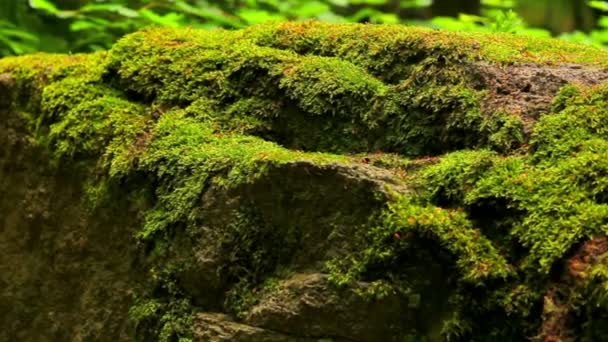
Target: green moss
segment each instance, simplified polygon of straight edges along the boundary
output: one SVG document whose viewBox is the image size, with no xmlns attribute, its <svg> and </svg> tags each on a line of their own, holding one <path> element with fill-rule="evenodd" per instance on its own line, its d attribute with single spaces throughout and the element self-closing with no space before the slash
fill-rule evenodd
<svg viewBox="0 0 608 342">
<path fill-rule="evenodd" d="M 104 52 L 92 54 L 64 56 L 66 55 L 45 54 L 43 53 L 19 57 L 8 57 L 0 60 L 0 69 L 4 73 L 9 73 L 19 81 L 30 82 L 37 86 L 42 86 L 53 81 L 70 76 L 78 76 L 90 79 L 99 78 L 105 69 L 108 53 Z"/>
<path fill-rule="evenodd" d="M 38 128 L 45 130 L 44 122 L 50 122 L 48 134 L 48 142 L 53 145 L 53 149 L 57 157 L 72 159 L 76 157 L 90 156 L 94 157 L 104 154 L 110 159 L 109 154 L 120 153 L 119 145 L 127 145 L 132 143 L 145 126 L 146 118 L 143 107 L 123 99 L 117 91 L 101 85 L 89 82 L 85 79 L 79 78 L 70 78 L 50 84 L 43 90 L 41 116 L 38 120 Z"/>
<path fill-rule="evenodd" d="M 524 145 L 527 139 L 525 131 L 525 125 L 521 117 L 516 115 L 501 112 L 497 112 L 492 115 L 484 117 L 480 126 L 482 131 L 487 131 L 488 146 L 497 151 L 505 153 L 516 150 L 518 148 Z"/>
<path fill-rule="evenodd" d="M 479 60 L 494 64 L 524 63 L 606 65 L 606 52 L 567 43 L 502 34 L 462 34 L 399 26 L 333 25 L 317 23 L 286 23 L 260 26 L 240 31 L 203 31 L 184 29 L 150 29 L 124 37 L 110 52 L 73 56 L 38 55 L 0 60 L 0 74 L 9 73 L 15 80 L 10 109 L 28 119 L 36 143 L 47 148 L 61 166 L 86 163 L 88 196 L 96 201 L 125 195 L 133 197 L 144 225 L 137 235 L 150 267 L 149 289 L 131 311 L 144 340 L 190 338 L 191 315 L 198 309 L 179 278 L 180 272 L 192 269 L 197 248 L 181 242 L 200 243 L 206 200 L 209 188 L 237 197 L 236 192 L 267 177 L 270 170 L 301 164 L 322 167 L 333 164 L 376 172 L 372 180 L 345 181 L 344 186 L 365 186 L 371 215 L 356 223 L 342 217 L 361 218 L 341 207 L 332 217 L 352 228 L 325 228 L 339 255 L 326 264 L 332 283 L 345 287 L 361 280 L 371 285 L 361 294 L 373 298 L 396 294 L 412 299 L 417 308 L 439 307 L 423 293 L 428 286 L 419 265 L 439 265 L 437 279 L 445 279 L 448 289 L 437 300 L 450 299 L 441 312 L 444 338 L 516 340 L 533 334 L 540 321 L 539 307 L 553 279 L 560 279 L 560 265 L 583 240 L 608 234 L 608 199 L 607 86 L 566 86 L 555 99 L 551 115 L 543 115 L 534 126 L 513 113 L 487 111 L 487 91 L 476 89 L 469 69 Z M 239 316 L 252 306 L 290 259 L 307 235 L 286 218 L 269 223 L 255 203 L 242 202 L 228 214 L 221 231 L 212 232 L 222 256 L 217 269 L 225 309 Z M 587 290 L 602 308 L 577 312 L 581 320 L 593 325 L 595 315 L 604 316 L 604 264 L 593 266 Z M 373 166 L 383 167 L 408 186 L 396 195 L 381 209 L 370 209 L 388 196 L 370 183 L 398 183 Z M 532 130 L 529 149 L 527 131 Z M 286 202 L 296 195 L 285 194 Z"/>
<path fill-rule="evenodd" d="M 526 247 L 531 248 L 527 261 L 539 264 L 530 267 L 540 267 L 539 271 L 548 272 L 552 264 L 559 260 L 577 242 L 606 230 L 605 224 L 608 212 L 608 208 L 598 196 L 604 191 L 604 184 L 590 181 L 605 172 L 605 163 L 601 161 L 602 156 L 594 153 L 584 153 L 550 167 L 521 167 L 519 173 L 509 165 L 498 168 L 479 184 L 479 190 L 469 195 L 469 202 L 474 201 L 477 196 L 485 197 L 504 198 L 510 206 L 527 213 L 519 223 L 514 226 L 511 233 Z"/>
<path fill-rule="evenodd" d="M 95 53 L 97 54 L 67 56 L 50 54 L 38 54 L 20 57 L 11 57 L 0 59 L 0 74 L 7 73 L 11 75 L 15 80 L 16 106 L 20 109 L 31 114 L 37 114 L 41 111 L 39 107 L 44 86 L 67 77 L 76 76 L 88 81 L 101 78 L 106 66 L 107 56 L 107 52 Z"/>
<path fill-rule="evenodd" d="M 295 65 L 287 66 L 284 71 L 285 77 L 281 80 L 280 87 L 285 90 L 287 96 L 296 102 L 301 109 L 314 115 L 345 116 L 353 119 L 358 117 L 364 122 L 376 122 L 375 113 L 380 114 L 382 113 L 374 109 L 375 98 L 381 98 L 388 92 L 389 88 L 354 65 L 338 59 L 323 57 L 307 57 L 302 59 Z"/>
<path fill-rule="evenodd" d="M 560 264 L 582 241 L 608 234 L 608 207 L 606 203 L 607 147 L 601 119 L 605 103 L 600 86 L 590 92 L 581 92 L 565 89 L 568 99 L 559 98 L 561 109 L 560 113 L 542 118 L 535 131 L 535 151 L 528 155 L 501 156 L 488 150 L 455 152 L 441 157 L 439 162 L 420 169 L 412 176 L 418 189 L 418 205 L 410 199 L 403 199 L 390 207 L 387 221 L 374 231 L 378 240 L 371 244 L 361 258 L 352 260 L 348 268 L 332 268 L 333 272 L 348 274 L 348 278 L 333 277 L 343 282 L 362 277 L 370 265 L 379 264 L 390 274 L 390 266 L 405 251 L 396 246 L 419 235 L 437 242 L 453 255 L 455 263 L 460 272 L 459 281 L 470 282 L 479 285 L 485 283 L 489 292 L 484 300 L 461 287 L 453 297 L 456 307 L 476 307 L 457 313 L 456 328 L 446 321 L 445 336 L 455 334 L 464 338 L 481 335 L 483 328 L 474 323 L 482 315 L 489 322 L 495 310 L 504 310 L 526 321 L 530 319 Z M 525 325 L 485 333 L 510 339 L 523 331 L 538 329 L 536 323 Z M 575 299 L 568 300 L 568 309 L 577 312 L 579 306 L 585 307 L 596 300 L 591 296 L 580 299 L 580 290 L 572 289 Z M 492 274 L 475 273 L 489 265 L 495 279 L 510 279 L 506 283 L 490 281 Z M 600 315 L 597 311 L 583 314 L 580 319 L 592 325 L 595 320 L 592 315 Z M 432 207 L 427 201 L 442 208 Z"/>
<path fill-rule="evenodd" d="M 307 153 L 287 150 L 275 144 L 253 137 L 227 133 L 216 133 L 207 125 L 185 116 L 183 111 L 164 113 L 151 133 L 151 141 L 145 150 L 138 157 L 136 170 L 155 176 L 160 185 L 157 189 L 158 203 L 155 209 L 149 213 L 146 224 L 140 236 L 147 239 L 166 227 L 179 221 L 186 221 L 206 186 L 212 183 L 228 188 L 253 181 L 264 174 L 269 165 L 277 165 L 298 161 L 308 161 L 320 165 L 339 162 L 347 162 L 350 158 L 320 153 Z M 113 170 L 114 174 L 126 174 L 129 170 Z"/>
<path fill-rule="evenodd" d="M 268 295 L 279 289 L 279 282 L 280 278 L 273 276 L 268 271 L 265 273 L 257 273 L 257 275 L 260 279 L 255 280 L 250 277 L 248 279 L 247 277 L 236 283 L 227 294 L 225 303 L 224 304 L 225 308 L 236 317 L 241 319 L 266 295 Z M 287 272 L 281 272 L 282 279 L 286 277 Z M 232 274 L 232 276 L 236 276 L 238 274 Z"/>
<path fill-rule="evenodd" d="M 608 128 L 607 124 L 608 112 L 605 106 L 608 96 L 608 88 L 605 84 L 592 87 L 582 87 L 570 86 L 564 87 L 554 100 L 554 108 L 555 114 L 541 118 L 535 127 L 530 144 L 534 150 L 534 157 L 538 160 L 551 161 L 558 158 L 567 157 L 581 151 L 603 150 L 604 141 Z"/>
<path fill-rule="evenodd" d="M 152 339 L 162 342 L 178 341 L 191 341 L 192 335 L 191 327 L 193 323 L 192 314 L 192 306 L 187 300 L 181 299 L 175 299 L 169 302 L 159 302 L 155 300 L 144 300 L 139 302 L 132 306 L 129 312 L 129 318 L 135 325 L 137 339 L 144 341 Z"/>
<path fill-rule="evenodd" d="M 135 93 L 143 102 L 152 101 L 190 108 L 222 129 L 246 131 L 290 148 L 344 153 L 380 150 L 409 155 L 436 154 L 448 150 L 483 145 L 502 150 L 517 148 L 524 140 L 516 118 L 505 116 L 487 119 L 481 108 L 482 93 L 474 89 L 467 64 L 475 61 L 476 52 L 452 41 L 452 34 L 392 26 L 371 27 L 352 25 L 327 26 L 318 22 L 265 26 L 238 32 L 214 31 L 207 34 L 168 29 L 143 31 L 129 36 L 118 43 L 111 53 L 110 73 L 123 88 Z M 201 101 L 212 105 L 200 110 Z M 291 32 L 295 30 L 294 37 L 283 37 Z"/>
<path fill-rule="evenodd" d="M 589 182 L 605 172 L 601 154 L 588 152 L 579 154 L 550 166 L 544 165 L 536 166 L 528 164 L 524 157 L 500 158 L 486 152 L 471 152 L 467 154 L 457 153 L 451 155 L 440 163 L 420 172 L 424 180 L 421 186 L 427 191 L 433 202 L 443 205 L 457 205 L 472 209 L 500 203 L 499 209 L 509 211 L 515 221 L 506 233 L 517 239 L 518 243 L 530 250 L 524 263 L 540 272 L 548 272 L 553 264 L 557 261 L 575 244 L 582 239 L 604 232 L 608 207 L 602 201 L 600 197 L 606 187 L 602 183 Z M 513 211 L 523 213 L 515 216 Z"/>
<path fill-rule="evenodd" d="M 251 35 L 261 44 L 295 51 L 299 53 L 310 53 L 335 56 L 364 65 L 381 73 L 389 73 L 388 69 L 407 70 L 402 64 L 424 64 L 425 58 L 443 60 L 447 62 L 459 62 L 477 59 L 501 63 L 532 63 L 549 64 L 570 63 L 599 65 L 605 65 L 606 53 L 599 48 L 545 38 L 531 37 L 502 33 L 477 33 L 449 32 L 417 27 L 410 27 L 399 25 L 387 25 L 327 24 L 310 22 L 308 23 L 286 23 L 269 25 L 248 29 L 246 35 Z"/>
<path fill-rule="evenodd" d="M 419 178 L 423 180 L 419 188 L 428 193 L 428 197 L 434 202 L 444 206 L 462 205 L 466 193 L 470 191 L 479 180 L 483 173 L 492 167 L 495 162 L 499 157 L 496 153 L 486 150 L 480 150 L 478 151 L 468 151 L 456 152 L 443 157 L 439 163 L 421 170 Z"/>
<path fill-rule="evenodd" d="M 409 232 L 414 232 L 438 242 L 443 248 L 456 256 L 456 263 L 461 272 L 464 280 L 476 283 L 487 278 L 505 278 L 512 272 L 512 268 L 500 254 L 490 241 L 483 236 L 480 231 L 474 228 L 463 212 L 446 210 L 436 207 L 412 204 L 409 198 L 403 197 L 389 207 L 382 229 L 386 233 L 374 232 L 379 235 L 390 236 L 396 234 L 400 236 Z"/>
</svg>

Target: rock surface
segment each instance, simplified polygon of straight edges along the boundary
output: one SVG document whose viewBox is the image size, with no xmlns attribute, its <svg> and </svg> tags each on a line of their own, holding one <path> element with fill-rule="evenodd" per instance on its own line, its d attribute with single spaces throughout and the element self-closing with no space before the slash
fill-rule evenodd
<svg viewBox="0 0 608 342">
<path fill-rule="evenodd" d="M 193 333 L 196 341 L 202 341 L 219 342 L 224 341 L 247 342 L 314 342 L 323 341 L 324 339 L 310 339 L 293 337 L 283 334 L 235 322 L 224 314 L 202 313 L 195 316 L 197 330 Z M 332 339 L 325 339 L 326 342 Z"/>
</svg>

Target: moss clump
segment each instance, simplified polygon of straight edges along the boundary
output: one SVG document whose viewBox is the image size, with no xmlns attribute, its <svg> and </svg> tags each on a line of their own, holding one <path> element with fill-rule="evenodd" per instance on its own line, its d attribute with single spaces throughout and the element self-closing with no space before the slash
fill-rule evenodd
<svg viewBox="0 0 608 342">
<path fill-rule="evenodd" d="M 608 234 L 608 207 L 606 203 L 606 136 L 602 125 L 606 102 L 604 86 L 588 87 L 566 87 L 557 98 L 554 106 L 555 114 L 542 117 L 534 128 L 531 153 L 524 155 L 503 156 L 484 150 L 452 153 L 442 157 L 440 162 L 419 171 L 417 176 L 423 199 L 441 207 L 462 210 L 464 222 L 457 225 L 462 235 L 470 224 L 478 227 L 480 232 L 492 241 L 490 245 L 505 267 L 491 267 L 496 272 L 502 270 L 518 270 L 502 274 L 510 281 L 492 282 L 491 291 L 486 300 L 480 302 L 465 295 L 461 305 L 475 303 L 481 307 L 527 317 L 537 309 L 538 301 L 545 296 L 551 296 L 555 278 L 567 279 L 575 266 L 564 266 L 564 259 L 571 257 L 582 243 Z M 577 331 L 580 336 L 596 336 L 588 327 L 595 325 L 594 308 L 599 303 L 593 297 L 605 291 L 599 287 L 594 287 L 594 296 L 581 295 L 583 290 L 573 282 L 561 289 L 569 300 L 558 309 L 575 322 L 569 327 L 560 327 L 566 335 Z M 474 251 L 466 242 L 454 237 L 445 225 L 432 225 L 442 216 L 435 214 L 436 219 L 429 219 L 430 211 L 423 218 L 440 243 L 447 243 L 453 247 Z M 420 224 L 421 218 L 411 214 L 417 208 L 410 205 L 400 209 L 406 215 L 400 220 L 401 224 Z M 602 269 L 603 261 L 586 258 L 582 263 L 595 270 Z M 479 326 L 475 325 L 465 336 L 474 336 Z M 455 264 L 471 259 L 462 255 Z M 471 272 L 476 269 L 470 263 L 465 269 Z M 486 254 L 479 251 L 472 254 L 479 258 Z M 476 242 L 475 247 L 480 248 L 485 243 Z M 594 253 L 604 253 L 602 249 L 596 248 Z M 468 315 L 477 316 L 474 312 L 468 311 Z M 468 278 L 464 271 L 462 280 Z M 489 312 L 481 309 L 483 316 Z M 555 334 L 544 330 L 540 333 Z"/>
<path fill-rule="evenodd" d="M 506 66 L 515 63 L 555 64 L 576 62 L 584 68 L 604 67 L 608 56 L 598 49 L 549 40 L 503 35 L 453 33 L 397 26 L 335 25 L 316 23 L 287 23 L 260 26 L 240 31 L 213 31 L 150 29 L 127 36 L 108 52 L 78 56 L 38 55 L 0 60 L 0 83 L 11 92 L 0 99 L 0 115 L 22 118 L 37 146 L 49 152 L 57 169 L 78 166 L 85 177 L 85 196 L 97 207 L 109 206 L 117 197 L 133 199 L 143 226 L 136 235 L 149 276 L 131 312 L 140 340 L 194 339 L 192 313 L 224 310 L 244 320 L 259 302 L 259 293 L 272 297 L 274 279 L 294 271 L 326 272 L 334 285 L 355 288 L 371 301 L 394 296 L 402 313 L 410 309 L 440 323 L 403 323 L 412 338 L 463 340 L 519 340 L 529 336 L 549 334 L 551 317 L 545 303 L 554 289 L 567 293 L 559 308 L 577 324 L 565 327 L 591 339 L 601 334 L 591 331 L 605 315 L 605 257 L 587 260 L 584 275 L 572 277 L 566 265 L 582 244 L 608 234 L 607 86 L 566 85 L 555 98 L 552 108 L 535 122 L 521 114 L 492 108 L 493 89 L 478 79 L 479 66 Z"/>
<path fill-rule="evenodd" d="M 531 145 L 534 150 L 534 154 L 539 161 L 554 161 L 584 151 L 601 151 L 607 127 L 606 120 L 608 113 L 605 108 L 606 96 L 608 92 L 606 85 L 600 85 L 592 87 L 578 87 L 574 85 L 570 85 L 563 88 L 554 101 L 553 107 L 554 115 L 547 116 L 538 122 L 531 141 Z"/>
<path fill-rule="evenodd" d="M 381 30 L 395 30 L 391 36 L 399 36 L 400 42 L 389 49 L 387 40 L 379 39 L 384 32 L 371 27 L 366 36 L 376 34 L 381 47 L 368 49 L 351 46 L 366 41 L 356 37 L 362 27 L 348 25 L 332 27 L 329 31 L 344 35 L 334 51 L 299 49 L 297 41 L 288 49 L 267 42 L 281 43 L 286 26 L 278 25 L 237 32 L 221 31 L 205 34 L 180 30 L 152 30 L 134 34 L 119 42 L 111 54 L 110 73 L 116 82 L 143 101 L 176 105 L 210 121 L 223 130 L 237 130 L 277 142 L 289 148 L 335 152 L 382 150 L 408 155 L 435 154 L 448 150 L 486 145 L 508 150 L 518 147 L 524 140 L 514 120 L 484 119 L 485 110 L 482 105 L 483 91 L 476 90 L 468 68 L 479 58 L 461 46 L 441 39 L 428 46 L 420 30 L 386 27 Z M 310 24 L 299 24 L 301 36 L 294 38 L 309 41 L 327 38 Z M 376 55 L 381 53 L 383 58 L 394 58 L 385 69 L 375 69 L 383 65 Z M 409 53 L 429 54 L 412 60 L 400 58 Z M 351 58 L 339 52 L 342 47 L 359 57 Z M 404 69 L 404 73 L 395 73 L 395 69 Z"/>
<path fill-rule="evenodd" d="M 258 177 L 263 176 L 269 166 L 296 161 L 307 161 L 320 165 L 339 162 L 347 162 L 350 158 L 319 153 L 310 153 L 289 151 L 275 144 L 255 137 L 238 135 L 230 133 L 216 133 L 205 124 L 185 116 L 183 110 L 164 114 L 150 133 L 151 142 L 141 154 L 132 156 L 138 160 L 123 164 L 129 166 L 136 165 L 135 170 L 154 176 L 159 185 L 157 189 L 158 205 L 150 214 L 141 236 L 145 238 L 151 237 L 156 233 L 191 216 L 205 187 L 214 184 L 228 188 L 252 182 Z M 111 174 L 119 176 L 134 170 L 116 168 L 109 170 Z"/>
<path fill-rule="evenodd" d="M 81 78 L 69 78 L 51 84 L 44 89 L 42 97 L 42 110 L 47 117 L 38 118 L 39 126 L 44 119 L 53 122 L 48 128 L 48 142 L 52 145 L 57 157 L 71 160 L 75 158 L 96 157 L 105 153 L 108 160 L 113 159 L 108 155 L 125 148 L 122 144 L 130 145 L 136 137 L 146 126 L 146 120 L 149 119 L 141 105 L 133 103 L 121 98 L 119 93 L 110 88 L 91 83 Z"/>
<path fill-rule="evenodd" d="M 245 35 L 251 35 L 260 45 L 271 46 L 304 54 L 314 54 L 339 57 L 372 70 L 377 70 L 378 75 L 390 75 L 390 71 L 411 70 L 427 66 L 433 61 L 447 64 L 470 61 L 476 59 L 499 63 L 524 63 L 555 64 L 566 63 L 596 65 L 600 66 L 605 65 L 605 52 L 599 48 L 566 42 L 557 42 L 552 39 L 503 34 L 448 32 L 416 27 L 406 27 L 398 25 L 343 25 L 312 23 L 287 23 L 257 27 L 246 30 Z"/>
</svg>

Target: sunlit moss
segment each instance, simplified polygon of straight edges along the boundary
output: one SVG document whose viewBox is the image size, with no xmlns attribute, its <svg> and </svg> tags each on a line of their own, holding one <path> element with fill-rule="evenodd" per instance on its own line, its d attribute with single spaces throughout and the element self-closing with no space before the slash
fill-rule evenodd
<svg viewBox="0 0 608 342">
<path fill-rule="evenodd" d="M 391 72 L 385 69 L 407 70 L 407 65 L 414 65 L 426 59 L 438 61 L 443 58 L 446 63 L 476 60 L 484 60 L 501 63 L 533 63 L 550 64 L 571 63 L 597 65 L 606 65 L 606 52 L 599 48 L 545 38 L 524 36 L 505 33 L 485 33 L 449 32 L 418 27 L 411 27 L 400 25 L 387 25 L 327 24 L 311 22 L 307 23 L 285 23 L 251 28 L 245 31 L 263 45 L 274 46 L 302 53 L 310 53 L 336 56 L 367 67 L 381 74 Z"/>
</svg>

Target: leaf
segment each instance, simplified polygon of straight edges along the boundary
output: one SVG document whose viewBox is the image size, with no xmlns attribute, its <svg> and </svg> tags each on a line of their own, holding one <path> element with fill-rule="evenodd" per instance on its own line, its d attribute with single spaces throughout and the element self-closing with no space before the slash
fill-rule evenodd
<svg viewBox="0 0 608 342">
<path fill-rule="evenodd" d="M 5 28 L 0 28 L 0 36 L 17 38 L 22 40 L 25 41 L 33 42 L 37 42 L 38 40 L 37 36 L 31 33 L 17 29 Z"/>
<path fill-rule="evenodd" d="M 38 42 L 38 37 L 34 34 L 27 31 L 19 28 L 11 23 L 4 21 L 0 20 L 0 36 L 10 36 L 18 38 L 27 41 L 34 42 Z"/>
<path fill-rule="evenodd" d="M 348 0 L 328 0 L 329 3 L 335 6 L 346 7 L 348 6 L 350 1 Z"/>
<path fill-rule="evenodd" d="M 351 0 L 350 3 L 354 5 L 382 5 L 388 2 L 388 0 Z"/>
<path fill-rule="evenodd" d="M 271 21 L 281 21 L 287 19 L 282 15 L 262 10 L 248 9 L 242 9 L 237 12 L 237 15 L 242 18 L 247 22 L 251 24 L 257 24 L 266 22 Z"/>
<path fill-rule="evenodd" d="M 514 8 L 516 5 L 516 0 L 482 0 L 481 3 L 484 6 L 492 7 L 496 7 L 505 9 Z"/>
<path fill-rule="evenodd" d="M 27 44 L 12 40 L 5 37 L 0 34 L 0 47 L 2 44 L 6 45 L 13 54 L 21 54 L 34 51 L 35 47 L 29 44 Z"/>
<path fill-rule="evenodd" d="M 92 4 L 81 7 L 79 11 L 84 13 L 97 12 L 111 12 L 116 13 L 124 17 L 131 18 L 135 18 L 139 17 L 139 13 L 135 10 L 122 5 L 114 4 Z"/>
<path fill-rule="evenodd" d="M 99 19 L 92 20 L 92 19 L 88 20 L 84 19 L 86 20 L 77 20 L 70 24 L 70 30 L 74 32 L 92 29 L 102 28 L 109 23 L 108 22 L 107 20 Z"/>
<path fill-rule="evenodd" d="M 293 10 L 298 14 L 299 17 L 311 18 L 309 17 L 316 17 L 326 12 L 330 11 L 330 6 L 326 4 L 319 1 L 311 1 L 305 3 L 302 5 Z"/>
<path fill-rule="evenodd" d="M 608 11 L 608 2 L 606 1 L 589 1 L 588 4 L 590 7 L 601 10 L 602 11 Z"/>
<path fill-rule="evenodd" d="M 58 15 L 62 12 L 55 5 L 52 1 L 48 0 L 29 0 L 29 3 L 31 7 L 37 9 L 42 10 L 55 15 Z"/>
<path fill-rule="evenodd" d="M 608 28 L 608 16 L 601 16 L 598 21 L 598 25 L 603 28 Z"/>
<path fill-rule="evenodd" d="M 153 11 L 148 9 L 143 8 L 139 10 L 139 14 L 144 18 L 148 20 L 153 23 L 157 24 L 161 26 L 170 27 L 178 27 L 182 26 L 179 22 L 183 20 L 183 15 L 173 12 L 169 13 L 165 15 L 160 15 Z"/>
<path fill-rule="evenodd" d="M 212 6 L 198 7 L 193 6 L 185 1 L 179 0 L 175 2 L 175 9 L 180 11 L 183 13 L 195 16 L 212 21 L 219 25 L 237 28 L 243 27 L 243 24 L 237 17 L 231 16 L 225 13 L 220 9 Z"/>
<path fill-rule="evenodd" d="M 77 11 L 72 11 L 60 10 L 52 1 L 48 0 L 29 0 L 30 7 L 43 11 L 47 13 L 63 19 L 67 18 L 71 18 L 77 15 Z"/>
<path fill-rule="evenodd" d="M 375 23 L 398 23 L 399 19 L 396 14 L 383 13 L 383 12 L 370 8 L 363 8 L 350 17 L 348 18 L 354 22 L 361 22 L 365 20 Z"/>
<path fill-rule="evenodd" d="M 428 7 L 432 5 L 433 1 L 434 0 L 401 0 L 400 4 L 401 8 L 417 8 Z"/>
</svg>

